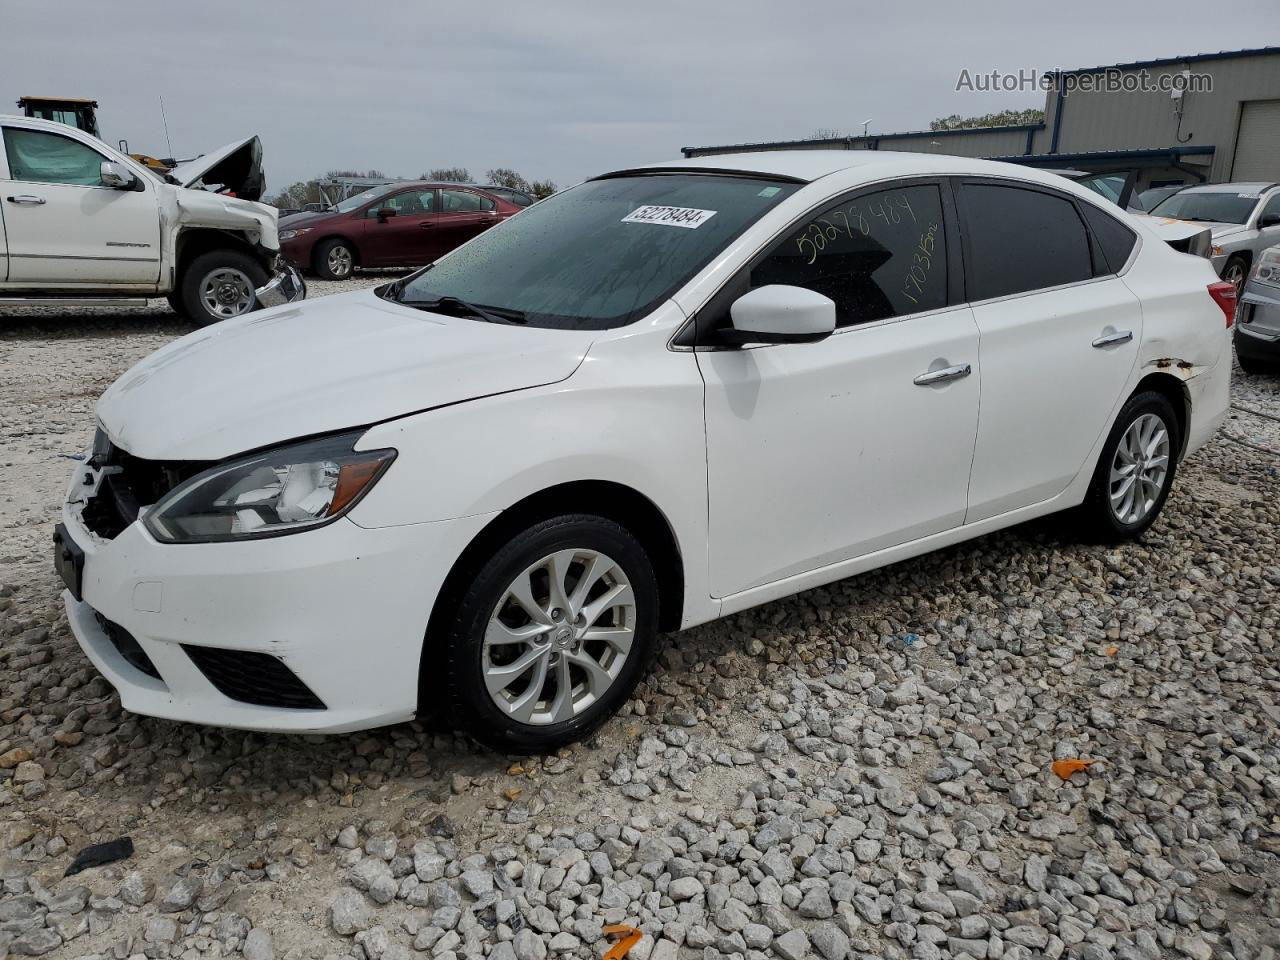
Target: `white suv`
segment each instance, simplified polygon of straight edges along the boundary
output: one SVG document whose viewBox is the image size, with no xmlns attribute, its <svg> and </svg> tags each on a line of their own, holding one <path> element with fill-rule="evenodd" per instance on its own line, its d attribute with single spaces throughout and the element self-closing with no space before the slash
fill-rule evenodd
<svg viewBox="0 0 1280 960">
<path fill-rule="evenodd" d="M 113 301 L 166 296 L 176 310 L 203 325 L 306 296 L 298 273 L 280 259 L 276 209 L 255 201 L 264 189 L 259 138 L 249 137 L 177 167 L 165 178 L 85 132 L 58 122 L 0 115 L 0 304 Z"/>
<path fill-rule="evenodd" d="M 1158 517 L 1181 459 L 1213 436 L 1228 408 L 1234 292 L 1203 259 L 1176 252 L 1115 206 L 1057 176 L 990 162 L 913 154 L 807 151 L 716 157 L 609 173 L 536 204 L 418 272 L 388 285 L 222 323 L 171 343 L 121 377 L 98 402 L 99 440 L 72 475 L 56 547 L 70 623 L 84 648 L 133 711 L 204 723 L 290 731 L 340 731 L 401 721 L 433 706 L 502 751 L 547 750 L 589 733 L 629 696 L 654 650 L 655 637 L 1055 511 L 1077 510 L 1080 530 L 1115 541 L 1137 536 Z"/>
</svg>

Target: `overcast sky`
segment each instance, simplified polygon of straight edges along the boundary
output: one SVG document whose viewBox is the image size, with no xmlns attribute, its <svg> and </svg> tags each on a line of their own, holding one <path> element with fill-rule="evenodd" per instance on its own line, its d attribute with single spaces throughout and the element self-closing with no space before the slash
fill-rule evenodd
<svg viewBox="0 0 1280 960">
<path fill-rule="evenodd" d="M 1087 0 L 1048 6 L 1027 2 L 857 3 L 834 0 L 684 0 L 479 2 L 224 2 L 195 4 L 184 0 L 0 0 L 0 112 L 12 112 L 18 95 L 90 96 L 98 99 L 101 134 L 110 144 L 127 137 L 131 151 L 167 155 L 157 93 L 163 94 L 173 151 L 186 158 L 253 132 L 262 136 L 270 191 L 335 168 L 378 168 L 392 175 L 416 176 L 433 167 L 462 165 L 476 177 L 499 165 L 567 185 L 606 169 L 677 157 L 682 146 L 805 137 L 822 127 L 857 133 L 869 117 L 871 133 L 925 128 L 935 116 L 1042 106 L 1043 94 L 956 92 L 958 73 L 1093 65 L 1265 45 L 1280 38 L 1280 10 L 1274 0 L 1241 0 L 1216 8 L 1188 0 L 1141 4 Z"/>
</svg>

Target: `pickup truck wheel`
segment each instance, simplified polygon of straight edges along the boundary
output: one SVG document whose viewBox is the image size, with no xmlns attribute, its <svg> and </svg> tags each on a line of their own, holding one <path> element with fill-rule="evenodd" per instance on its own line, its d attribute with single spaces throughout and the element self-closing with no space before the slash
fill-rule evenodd
<svg viewBox="0 0 1280 960">
<path fill-rule="evenodd" d="M 355 262 L 354 252 L 349 242 L 341 238 L 332 238 L 317 245 L 314 257 L 314 268 L 317 275 L 326 280 L 345 280 L 352 276 Z"/>
<path fill-rule="evenodd" d="M 266 271 L 251 257 L 238 250 L 213 250 L 197 257 L 187 268 L 181 279 L 178 292 L 183 313 L 197 325 L 202 326 L 245 314 L 256 307 L 254 290 L 266 283 Z"/>
</svg>

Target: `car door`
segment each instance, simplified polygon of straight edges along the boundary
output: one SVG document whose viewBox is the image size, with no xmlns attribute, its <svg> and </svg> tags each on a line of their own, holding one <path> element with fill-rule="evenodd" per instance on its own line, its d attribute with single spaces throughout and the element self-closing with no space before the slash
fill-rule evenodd
<svg viewBox="0 0 1280 960">
<path fill-rule="evenodd" d="M 8 285 L 83 284 L 98 287 L 114 285 L 155 285 L 160 273 L 160 228 L 156 181 L 139 173 L 133 189 L 116 189 L 102 185 L 100 163 L 117 159 L 72 136 L 18 125 L 5 125 L 2 130 L 8 178 L 0 184 L 9 257 Z"/>
<path fill-rule="evenodd" d="M 501 220 L 493 199 L 476 191 L 459 188 L 440 188 L 441 201 L 439 221 L 436 236 L 439 248 L 437 256 L 441 256 L 482 232 Z"/>
<path fill-rule="evenodd" d="M 1118 275 L 1125 264 L 1107 265 L 1082 216 L 1086 213 L 1130 235 L 1125 257 L 1137 241 L 1127 227 L 1097 206 L 1038 185 L 972 179 L 958 185 L 966 290 L 981 338 L 982 387 L 981 410 L 969 496 L 969 523 L 1049 500 L 1063 491 L 1082 469 L 1092 469 L 1087 459 L 1098 438 L 1107 430 L 1134 365 L 1142 335 L 1141 305 Z"/>
<path fill-rule="evenodd" d="M 719 348 L 713 331 L 695 353 L 704 379 L 709 484 L 710 570 L 714 596 L 722 597 L 956 527 L 962 523 L 978 416 L 980 372 L 977 329 L 968 306 L 958 303 L 958 264 L 948 185 L 939 181 L 914 181 L 844 196 L 804 219 L 759 256 L 707 305 L 699 326 L 725 327 L 731 302 L 752 287 L 785 283 L 818 291 L 837 302 L 838 329 L 823 342 Z"/>
<path fill-rule="evenodd" d="M 390 266 L 420 266 L 435 260 L 437 212 L 435 188 L 416 187 L 384 197 L 365 211 L 361 243 L 361 264 L 367 267 Z"/>
</svg>

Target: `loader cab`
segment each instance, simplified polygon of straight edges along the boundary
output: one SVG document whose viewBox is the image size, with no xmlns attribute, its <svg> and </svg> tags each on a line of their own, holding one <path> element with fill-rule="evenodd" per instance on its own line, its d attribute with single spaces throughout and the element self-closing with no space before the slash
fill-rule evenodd
<svg viewBox="0 0 1280 960">
<path fill-rule="evenodd" d="M 83 98 L 63 98 L 21 97 L 17 104 L 23 116 L 62 123 L 84 131 L 96 137 L 100 137 L 96 116 L 97 101 Z"/>
</svg>

